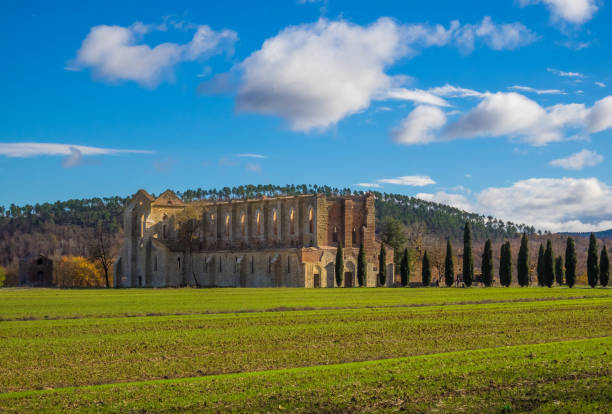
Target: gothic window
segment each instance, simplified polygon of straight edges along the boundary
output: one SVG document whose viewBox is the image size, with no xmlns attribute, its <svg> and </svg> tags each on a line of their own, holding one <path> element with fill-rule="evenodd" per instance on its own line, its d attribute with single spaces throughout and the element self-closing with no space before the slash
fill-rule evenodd
<svg viewBox="0 0 612 414">
<path fill-rule="evenodd" d="M 261 217 L 259 209 L 256 213 L 256 232 L 259 236 L 261 233 Z"/>
<path fill-rule="evenodd" d="M 295 213 L 293 207 L 290 211 L 290 233 L 292 236 L 295 232 L 295 230 L 294 221 L 295 221 L 294 214 Z"/>
<path fill-rule="evenodd" d="M 167 236 L 166 231 L 166 224 L 163 224 L 162 227 L 162 238 L 165 239 L 166 239 Z"/>
<path fill-rule="evenodd" d="M 208 264 L 208 260 L 205 256 L 203 263 L 203 272 L 206 273 L 207 273 Z"/>
<path fill-rule="evenodd" d="M 272 258 L 273 257 L 269 256 L 268 267 L 268 273 L 271 273 L 272 269 Z"/>
<path fill-rule="evenodd" d="M 357 234 L 355 226 L 352 231 L 352 243 L 354 246 L 357 242 Z"/>
<path fill-rule="evenodd" d="M 222 272 L 222 258 L 223 257 L 219 256 L 219 272 Z"/>
<path fill-rule="evenodd" d="M 177 267 L 179 271 L 181 268 L 181 260 L 179 256 L 177 259 Z"/>
<path fill-rule="evenodd" d="M 154 256 L 154 271 L 157 271 L 158 269 L 158 257 L 156 256 Z"/>
<path fill-rule="evenodd" d="M 290 256 L 288 256 L 287 259 L 287 273 L 291 273 L 291 263 Z"/>
<path fill-rule="evenodd" d="M 225 233 L 228 238 L 230 237 L 230 218 L 229 214 L 226 215 L 225 224 Z"/>
<path fill-rule="evenodd" d="M 338 236 L 337 227 L 335 226 L 334 225 L 332 237 L 332 241 L 336 243 L 338 242 Z"/>
<path fill-rule="evenodd" d="M 235 273 L 238 273 L 239 271 L 238 259 L 236 256 L 235 261 Z"/>
<path fill-rule="evenodd" d="M 240 223 L 241 227 L 241 231 L 242 237 L 245 237 L 246 233 L 246 225 L 245 220 L 245 216 L 244 212 L 241 216 L 241 221 Z"/>
<path fill-rule="evenodd" d="M 142 238 L 144 237 L 145 223 L 145 219 L 144 214 L 142 214 L 140 220 L 140 238 Z"/>
<path fill-rule="evenodd" d="M 273 232 L 274 236 L 277 236 L 278 234 L 278 229 L 277 216 L 277 212 L 275 209 L 273 212 L 273 219 L 272 217 L 273 223 Z"/>
<path fill-rule="evenodd" d="M 252 255 L 251 260 L 251 273 L 254 273 L 254 258 Z"/>
<path fill-rule="evenodd" d="M 312 206 L 309 210 L 308 218 L 309 220 L 309 232 L 312 233 L 314 232 L 313 215 L 313 211 Z"/>
</svg>

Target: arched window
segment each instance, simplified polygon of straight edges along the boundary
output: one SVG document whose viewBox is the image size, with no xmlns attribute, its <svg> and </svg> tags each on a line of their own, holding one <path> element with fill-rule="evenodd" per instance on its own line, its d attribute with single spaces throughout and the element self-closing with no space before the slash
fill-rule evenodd
<svg viewBox="0 0 612 414">
<path fill-rule="evenodd" d="M 311 208 L 313 207 L 309 208 L 309 212 L 308 216 L 309 222 L 309 232 L 312 233 L 314 232 L 313 214 L 313 209 Z"/>
<path fill-rule="evenodd" d="M 242 237 L 245 237 L 246 233 L 246 227 L 245 216 L 244 212 L 241 216 L 240 223 L 241 227 L 241 231 Z"/>
<path fill-rule="evenodd" d="M 337 227 L 335 226 L 334 225 L 332 237 L 332 241 L 336 243 L 338 242 L 338 236 Z"/>
<path fill-rule="evenodd" d="M 140 220 L 140 238 L 142 238 L 144 237 L 145 223 L 145 219 L 144 214 L 142 214 Z"/>
<path fill-rule="evenodd" d="M 291 257 L 289 256 L 287 256 L 287 273 L 291 273 Z"/>
<path fill-rule="evenodd" d="M 227 214 L 225 220 L 225 233 L 228 238 L 230 237 L 230 218 L 229 214 Z"/>
<path fill-rule="evenodd" d="M 352 243 L 354 246 L 357 242 L 357 234 L 356 229 L 357 228 L 353 227 L 352 234 Z"/>
<path fill-rule="evenodd" d="M 254 256 L 252 256 L 251 259 L 251 273 L 254 273 Z"/>
<path fill-rule="evenodd" d="M 165 239 L 166 239 L 167 236 L 166 231 L 166 224 L 162 224 L 162 238 Z"/>
<path fill-rule="evenodd" d="M 292 236 L 295 232 L 295 227 L 294 223 L 295 219 L 294 214 L 295 213 L 293 207 L 290 211 L 290 233 Z"/>
<path fill-rule="evenodd" d="M 177 267 L 179 271 L 181 268 L 181 260 L 179 256 L 177 259 Z"/>
<path fill-rule="evenodd" d="M 256 213 L 256 232 L 259 236 L 261 233 L 261 217 L 259 209 Z"/>
<path fill-rule="evenodd" d="M 272 258 L 273 257 L 269 256 L 268 269 L 268 273 L 271 273 L 272 269 Z"/>
<path fill-rule="evenodd" d="M 206 273 L 207 273 L 208 269 L 208 258 L 205 257 L 203 263 L 203 272 Z"/>
<path fill-rule="evenodd" d="M 222 258 L 223 257 L 219 256 L 219 272 L 222 272 Z"/>
<path fill-rule="evenodd" d="M 156 256 L 154 256 L 154 271 L 157 271 L 158 269 L 158 257 Z"/>
<path fill-rule="evenodd" d="M 278 234 L 278 229 L 277 216 L 277 212 L 275 209 L 273 212 L 273 219 L 272 217 L 273 225 L 273 232 L 274 236 L 277 236 Z"/>
</svg>

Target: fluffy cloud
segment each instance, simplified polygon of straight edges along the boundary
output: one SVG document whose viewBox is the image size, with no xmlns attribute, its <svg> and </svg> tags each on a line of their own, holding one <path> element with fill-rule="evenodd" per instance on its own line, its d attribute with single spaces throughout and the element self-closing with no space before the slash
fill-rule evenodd
<svg viewBox="0 0 612 414">
<path fill-rule="evenodd" d="M 595 152 L 588 150 L 584 149 L 568 157 L 552 160 L 549 164 L 553 166 L 556 166 L 571 170 L 580 170 L 586 167 L 590 166 L 594 166 L 602 162 L 604 158 L 599 154 Z"/>
<path fill-rule="evenodd" d="M 376 180 L 381 183 L 398 185 L 413 186 L 419 186 L 417 187 L 435 184 L 436 182 L 428 176 L 422 176 L 418 175 L 416 176 L 402 176 L 395 178 L 382 179 Z"/>
<path fill-rule="evenodd" d="M 534 101 L 520 94 L 513 92 L 507 93 L 499 92 L 487 94 L 477 106 L 454 122 L 441 129 L 445 124 L 445 117 L 441 110 L 433 107 L 418 107 L 410 113 L 392 133 L 395 141 L 404 144 L 414 144 L 461 138 L 490 137 L 506 136 L 520 139 L 532 145 L 541 145 L 565 139 L 565 130 L 574 128 L 581 132 L 598 132 L 612 127 L 612 95 L 597 101 L 593 107 L 588 108 L 583 104 L 559 104 L 544 108 Z"/>
<path fill-rule="evenodd" d="M 515 85 L 508 88 L 515 90 L 523 92 L 527 92 L 534 93 L 538 95 L 555 94 L 561 94 L 565 95 L 566 93 L 564 91 L 557 89 L 538 89 L 526 86 Z"/>
<path fill-rule="evenodd" d="M 554 21 L 562 21 L 574 24 L 581 24 L 591 19 L 598 9 L 597 0 L 519 0 L 521 6 L 524 6 L 534 4 L 545 4 L 551 12 L 551 16 Z"/>
<path fill-rule="evenodd" d="M 430 106 L 422 105 L 416 107 L 407 117 L 403 119 L 399 127 L 395 128 L 392 132 L 393 139 L 398 143 L 407 145 L 414 144 L 425 144 L 436 140 L 436 132 L 446 124 L 446 116 L 443 111 L 436 107 Z"/>
<path fill-rule="evenodd" d="M 267 39 L 259 50 L 255 51 L 239 65 L 242 76 L 237 92 L 236 105 L 238 110 L 278 116 L 288 120 L 292 129 L 298 131 L 327 128 L 345 117 L 369 108 L 372 99 L 403 99 L 431 105 L 446 106 L 446 102 L 428 91 L 412 90 L 397 87 L 397 78 L 386 74 L 386 69 L 400 58 L 415 55 L 424 47 L 454 45 L 469 53 L 478 41 L 496 50 L 511 49 L 527 44 L 535 40 L 535 35 L 519 23 L 497 25 L 487 17 L 479 24 L 462 26 L 454 20 L 448 28 L 423 24 L 401 25 L 388 18 L 381 18 L 367 26 L 361 26 L 344 21 L 332 21 L 321 19 L 315 23 L 287 27 L 274 37 Z"/>
<path fill-rule="evenodd" d="M 473 211 L 473 207 L 464 195 L 460 194 L 453 194 L 442 191 L 434 193 L 418 193 L 415 197 L 423 200 L 428 201 L 439 203 L 451 206 L 466 211 Z"/>
<path fill-rule="evenodd" d="M 172 78 L 174 66 L 182 61 L 191 61 L 226 50 L 232 51 L 234 42 L 238 39 L 236 33 L 230 30 L 216 32 L 206 25 L 197 26 L 196 32 L 190 42 L 183 44 L 167 42 L 152 47 L 148 45 L 140 43 L 144 34 L 152 30 L 154 26 L 146 25 L 138 22 L 128 27 L 101 25 L 93 27 L 83 41 L 74 63 L 78 67 L 84 67 L 91 68 L 95 76 L 108 81 L 134 81 L 144 86 L 154 87 L 164 79 Z"/>
<path fill-rule="evenodd" d="M 541 228 L 556 231 L 594 231 L 612 228 L 612 188 L 596 178 L 587 178 L 583 179 L 569 178 L 554 179 L 544 178 L 533 178 L 516 182 L 511 187 L 489 188 L 484 190 L 477 195 L 478 210 L 484 213 L 516 222 L 531 224 Z"/>
</svg>

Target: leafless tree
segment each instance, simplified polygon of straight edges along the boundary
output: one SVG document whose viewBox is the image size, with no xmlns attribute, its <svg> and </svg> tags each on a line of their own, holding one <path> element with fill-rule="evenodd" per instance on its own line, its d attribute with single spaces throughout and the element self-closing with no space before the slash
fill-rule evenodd
<svg viewBox="0 0 612 414">
<path fill-rule="evenodd" d="M 180 245 L 185 251 L 187 256 L 185 261 L 185 265 L 188 259 L 190 264 L 189 269 L 185 266 L 185 273 L 190 272 L 196 287 L 200 287 L 200 284 L 197 278 L 193 261 L 193 255 L 195 248 L 199 241 L 199 237 L 201 229 L 201 219 L 199 211 L 193 206 L 187 205 L 183 211 L 177 214 L 175 218 L 178 229 L 178 241 Z M 183 281 L 187 284 L 187 280 Z"/>
</svg>

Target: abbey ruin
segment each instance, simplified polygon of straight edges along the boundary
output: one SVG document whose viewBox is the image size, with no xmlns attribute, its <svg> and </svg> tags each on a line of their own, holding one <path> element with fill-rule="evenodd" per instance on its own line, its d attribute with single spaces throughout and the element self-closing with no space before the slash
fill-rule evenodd
<svg viewBox="0 0 612 414">
<path fill-rule="evenodd" d="M 140 189 L 128 203 L 124 215 L 124 244 L 115 263 L 114 278 L 116 287 L 210 286 L 227 287 L 336 287 L 334 272 L 335 258 L 338 244 L 343 243 L 345 270 L 341 278 L 341 287 L 357 286 L 357 258 L 360 245 L 363 242 L 367 263 L 367 275 L 366 286 L 377 287 L 380 243 L 375 237 L 375 209 L 373 195 L 327 197 L 321 194 L 225 201 L 211 200 L 183 203 L 170 189 L 156 198 Z M 391 284 L 393 277 L 393 250 L 386 245 L 387 284 Z"/>
</svg>

